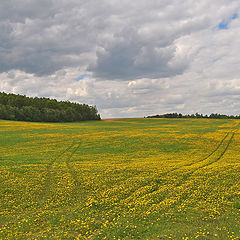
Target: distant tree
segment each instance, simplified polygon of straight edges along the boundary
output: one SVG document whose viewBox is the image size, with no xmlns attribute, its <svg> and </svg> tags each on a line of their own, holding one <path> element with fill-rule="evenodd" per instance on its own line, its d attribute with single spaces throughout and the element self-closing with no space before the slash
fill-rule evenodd
<svg viewBox="0 0 240 240">
<path fill-rule="evenodd" d="M 27 121 L 32 121 L 41 122 L 39 121 L 48 122 L 70 122 L 88 120 L 101 120 L 100 116 L 97 111 L 96 106 L 90 106 L 86 104 L 73 103 L 68 101 L 58 101 L 54 99 L 44 98 L 34 98 L 28 97 L 21 95 L 11 94 L 7 94 L 3 92 L 0 92 L 0 119 L 12 120 Z"/>
<path fill-rule="evenodd" d="M 188 115 L 190 114 L 184 115 L 180 113 L 166 113 L 168 114 L 156 115 L 146 117 L 148 118 L 201 118 L 218 119 L 240 119 L 240 115 L 235 116 L 231 115 L 230 116 L 222 114 L 214 113 L 210 114 L 209 116 L 207 115 L 199 114 L 199 113 Z"/>
</svg>

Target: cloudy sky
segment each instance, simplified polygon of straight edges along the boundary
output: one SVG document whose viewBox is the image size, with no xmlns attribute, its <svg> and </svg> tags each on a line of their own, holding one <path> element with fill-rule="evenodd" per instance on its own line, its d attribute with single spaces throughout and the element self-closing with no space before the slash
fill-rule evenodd
<svg viewBox="0 0 240 240">
<path fill-rule="evenodd" d="M 240 114 L 240 5 L 239 0 L 131 0 L 86 0 L 0 0 L 0 91 L 34 96 L 55 98 L 59 100 L 68 100 L 97 106 L 102 118 L 121 117 L 139 117 L 170 112 L 195 113 L 197 112 L 207 114 L 214 112 L 229 114 Z"/>
</svg>

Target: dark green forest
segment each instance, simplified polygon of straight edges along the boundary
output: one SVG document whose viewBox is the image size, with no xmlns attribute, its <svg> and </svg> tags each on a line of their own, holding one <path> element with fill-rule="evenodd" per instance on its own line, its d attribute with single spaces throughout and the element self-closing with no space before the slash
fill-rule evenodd
<svg viewBox="0 0 240 240">
<path fill-rule="evenodd" d="M 165 113 L 167 114 L 157 115 L 149 116 L 146 118 L 200 118 L 217 119 L 240 119 L 240 115 L 235 116 L 233 115 L 227 115 L 215 113 L 213 113 L 209 115 L 205 115 L 197 113 L 189 115 L 191 114 L 184 115 L 180 113 Z"/>
<path fill-rule="evenodd" d="M 89 120 L 99 120 L 101 119 L 95 106 L 90 106 L 86 104 L 82 104 L 65 101 L 58 101 L 54 99 L 45 98 L 41 98 L 35 97 L 35 98 L 9 93 L 0 92 L 0 119 L 7 120 L 23 121 L 42 122 L 75 122 Z"/>
</svg>

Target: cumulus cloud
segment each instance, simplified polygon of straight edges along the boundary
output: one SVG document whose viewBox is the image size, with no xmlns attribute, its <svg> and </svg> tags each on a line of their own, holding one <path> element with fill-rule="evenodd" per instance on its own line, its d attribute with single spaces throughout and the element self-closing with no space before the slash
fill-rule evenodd
<svg viewBox="0 0 240 240">
<path fill-rule="evenodd" d="M 238 113 L 236 101 L 239 93 L 239 59 L 238 55 L 240 43 L 239 4 L 237 0 L 207 0 L 199 1 L 187 0 L 181 1 L 175 0 L 145 1 L 147 0 L 129 1 L 105 0 L 101 1 L 63 0 L 58 1 L 44 0 L 40 1 L 34 0 L 9 0 L 0 2 L 0 91 L 12 92 L 34 96 L 43 96 L 56 98 L 60 100 L 70 100 L 97 105 L 103 117 L 118 116 L 141 116 L 167 112 L 180 111 L 184 113 L 195 112 L 209 113 L 213 112 Z M 223 23 L 228 27 L 220 27 Z"/>
</svg>

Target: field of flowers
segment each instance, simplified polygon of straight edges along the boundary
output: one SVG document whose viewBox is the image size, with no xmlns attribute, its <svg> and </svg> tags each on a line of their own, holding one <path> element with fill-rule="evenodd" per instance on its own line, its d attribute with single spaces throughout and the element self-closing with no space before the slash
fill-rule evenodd
<svg viewBox="0 0 240 240">
<path fill-rule="evenodd" d="M 78 123 L 57 123 L 53 124 L 0 121 L 0 239 L 240 239 L 240 150 L 239 120 L 181 119 L 116 119 L 114 120 L 93 121 Z"/>
</svg>

